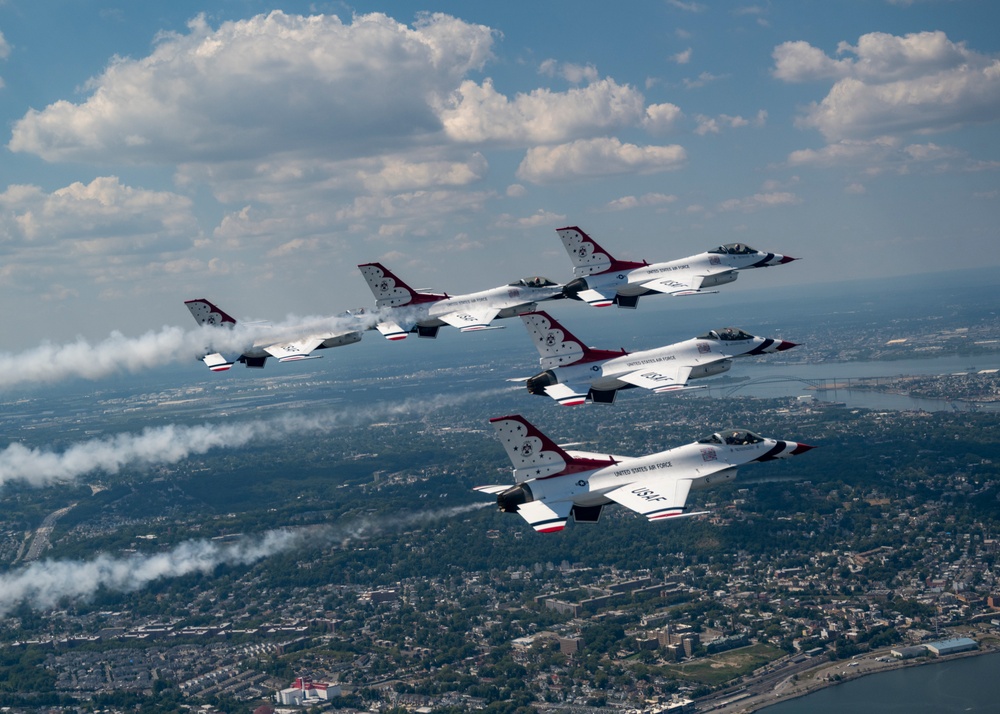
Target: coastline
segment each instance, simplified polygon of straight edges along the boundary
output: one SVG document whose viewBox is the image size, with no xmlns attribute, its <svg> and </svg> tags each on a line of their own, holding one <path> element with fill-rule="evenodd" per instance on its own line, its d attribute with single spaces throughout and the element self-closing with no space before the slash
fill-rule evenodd
<svg viewBox="0 0 1000 714">
<path fill-rule="evenodd" d="M 751 680 L 739 691 L 735 691 L 716 702 L 696 702 L 696 711 L 723 714 L 750 714 L 767 711 L 776 705 L 813 694 L 835 686 L 852 682 L 874 675 L 911 668 L 937 665 L 964 659 L 987 655 L 1000 654 L 1000 644 L 995 641 L 985 646 L 981 643 L 980 649 L 943 656 L 926 657 L 904 660 L 893 658 L 887 662 L 874 661 L 880 657 L 893 657 L 889 653 L 892 648 L 886 648 L 868 653 L 863 657 L 851 660 L 819 661 L 814 666 L 791 672 L 779 679 L 773 687 L 759 692 L 752 692 L 755 683 Z M 842 677 L 834 681 L 828 678 L 838 673 Z M 860 663 L 854 668 L 850 668 L 853 661 Z"/>
</svg>

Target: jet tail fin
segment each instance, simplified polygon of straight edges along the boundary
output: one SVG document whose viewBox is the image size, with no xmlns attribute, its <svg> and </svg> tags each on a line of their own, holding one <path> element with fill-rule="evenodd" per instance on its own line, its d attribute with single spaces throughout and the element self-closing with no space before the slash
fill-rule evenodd
<svg viewBox="0 0 1000 714">
<path fill-rule="evenodd" d="M 195 299 L 186 301 L 185 304 L 196 321 L 201 325 L 224 325 L 231 328 L 235 326 L 237 321 L 221 309 L 206 299 Z"/>
<path fill-rule="evenodd" d="M 439 294 L 420 292 L 412 288 L 382 264 L 376 262 L 372 263 L 357 265 L 366 280 L 376 299 L 376 308 L 395 307 L 431 302 L 435 302 L 448 298 L 447 294 Z"/>
<path fill-rule="evenodd" d="M 576 225 L 557 229 L 558 234 L 574 266 L 574 274 L 579 277 L 620 270 L 624 270 L 642 267 L 648 264 L 644 262 L 622 261 L 616 259 L 585 232 Z"/>
<path fill-rule="evenodd" d="M 514 467 L 515 482 L 519 483 L 525 480 L 595 469 L 616 463 L 615 459 L 585 458 L 573 457 L 521 415 L 511 415 L 490 420 Z"/>
<path fill-rule="evenodd" d="M 540 364 L 543 369 L 551 369 L 580 362 L 592 362 L 601 361 L 628 354 L 624 351 L 601 350 L 588 347 L 571 333 L 558 321 L 543 311 L 525 313 L 520 316 L 540 355 Z"/>
</svg>

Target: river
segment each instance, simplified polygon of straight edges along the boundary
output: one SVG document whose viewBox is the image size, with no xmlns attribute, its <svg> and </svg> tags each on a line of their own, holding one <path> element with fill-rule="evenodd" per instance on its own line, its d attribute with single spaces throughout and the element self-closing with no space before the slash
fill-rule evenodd
<svg viewBox="0 0 1000 714">
<path fill-rule="evenodd" d="M 822 383 L 831 384 L 866 378 L 912 375 L 944 375 L 1000 368 L 1000 355 L 988 355 L 975 360 L 975 366 L 970 365 L 970 357 L 950 356 L 937 358 L 888 361 L 870 361 L 809 364 L 770 365 L 762 359 L 759 363 L 738 365 L 740 375 L 750 378 L 743 383 L 721 379 L 715 387 L 710 380 L 704 396 L 721 397 L 732 395 L 753 396 L 765 398 L 812 396 L 821 401 L 840 402 L 852 408 L 941 411 L 977 409 L 988 410 L 1000 410 L 1000 404 L 975 405 L 958 400 L 920 398 L 897 394 L 876 392 L 869 389 L 854 390 L 850 389 L 818 390 L 810 387 Z"/>
<path fill-rule="evenodd" d="M 988 654 L 884 672 L 821 690 L 807 696 L 773 705 L 763 710 L 767 714 L 840 714 L 844 712 L 856 714 L 949 714 L 962 712 L 991 713 L 1000 711 L 1000 654 Z"/>
</svg>

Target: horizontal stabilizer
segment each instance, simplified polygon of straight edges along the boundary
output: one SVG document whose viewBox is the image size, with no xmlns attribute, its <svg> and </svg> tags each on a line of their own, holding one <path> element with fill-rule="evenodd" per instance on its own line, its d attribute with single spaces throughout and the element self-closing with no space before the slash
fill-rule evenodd
<svg viewBox="0 0 1000 714">
<path fill-rule="evenodd" d="M 376 325 L 376 329 L 388 340 L 393 341 L 401 340 L 406 338 L 409 331 L 395 322 L 388 321 L 386 322 L 381 322 Z"/>
<path fill-rule="evenodd" d="M 474 487 L 473 490 L 480 492 L 491 494 L 498 494 L 510 488 L 510 485 L 484 485 Z"/>
<path fill-rule="evenodd" d="M 588 387 L 579 388 L 575 388 L 567 384 L 555 384 L 544 388 L 546 394 L 557 401 L 560 405 L 567 406 L 583 405 L 586 401 L 588 391 Z"/>
<path fill-rule="evenodd" d="M 570 514 L 572 503 L 567 501 L 554 503 L 550 506 L 540 501 L 531 501 L 517 506 L 517 512 L 538 532 L 546 533 L 561 531 L 565 526 Z"/>
<path fill-rule="evenodd" d="M 577 297 L 594 307 L 606 307 L 613 304 L 616 294 L 616 290 L 612 289 L 600 291 L 593 289 L 589 289 L 583 290 L 577 293 Z"/>
<path fill-rule="evenodd" d="M 211 370 L 216 372 L 229 370 L 233 365 L 235 361 L 227 358 L 219 353 L 214 353 L 205 356 L 202 360 L 209 368 Z"/>
</svg>

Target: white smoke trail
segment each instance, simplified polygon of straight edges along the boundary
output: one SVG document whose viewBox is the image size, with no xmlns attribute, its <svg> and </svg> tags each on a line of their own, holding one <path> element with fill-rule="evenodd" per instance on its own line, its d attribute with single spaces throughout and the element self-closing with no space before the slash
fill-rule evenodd
<svg viewBox="0 0 1000 714">
<path fill-rule="evenodd" d="M 0 617 L 6 616 L 23 602 L 35 610 L 52 609 L 66 600 L 87 602 L 101 588 L 115 592 L 134 592 L 159 579 L 210 572 L 220 565 L 248 565 L 273 555 L 309 546 L 330 546 L 390 531 L 395 531 L 481 509 L 488 504 L 475 504 L 425 512 L 363 520 L 336 526 L 321 526 L 270 530 L 259 536 L 243 536 L 234 542 L 223 544 L 206 540 L 185 541 L 165 552 L 151 555 L 139 554 L 118 558 L 103 554 L 89 560 L 39 561 L 0 576 Z"/>
<path fill-rule="evenodd" d="M 219 424 L 207 423 L 193 426 L 171 425 L 147 428 L 138 433 L 126 433 L 77 443 L 60 452 L 26 447 L 15 442 L 0 452 L 0 487 L 16 480 L 37 488 L 73 480 L 91 472 L 116 473 L 128 466 L 146 466 L 177 463 L 190 456 L 203 454 L 214 449 L 236 449 L 253 442 L 276 441 L 289 436 L 313 433 L 326 433 L 340 427 L 358 425 L 400 414 L 424 415 L 441 408 L 457 405 L 470 400 L 481 400 L 498 390 L 457 395 L 440 395 L 432 398 L 410 399 L 394 403 L 381 403 L 367 408 L 304 414 L 285 414 L 271 419 Z"/>
<path fill-rule="evenodd" d="M 237 326 L 233 329 L 205 326 L 190 330 L 167 326 L 158 331 L 150 331 L 138 337 L 127 337 L 116 331 L 103 341 L 92 344 L 81 338 L 72 343 L 60 345 L 46 343 L 18 354 L 0 353 L 0 389 L 29 384 L 50 384 L 72 378 L 98 379 L 116 374 L 133 373 L 178 362 L 191 362 L 210 352 L 232 353 L 238 355 L 255 344 L 268 344 L 299 339 L 312 335 L 330 335 L 365 329 L 378 320 L 374 314 L 360 318 L 336 316 L 322 317 L 290 318 L 281 324 L 266 326 Z"/>
</svg>

